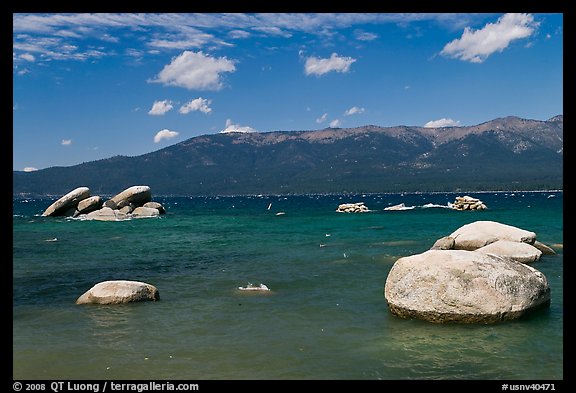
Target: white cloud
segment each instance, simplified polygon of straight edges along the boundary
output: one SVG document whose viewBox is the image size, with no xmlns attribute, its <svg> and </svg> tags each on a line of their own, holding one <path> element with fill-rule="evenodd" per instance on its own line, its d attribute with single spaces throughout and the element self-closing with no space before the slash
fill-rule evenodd
<svg viewBox="0 0 576 393">
<path fill-rule="evenodd" d="M 18 57 L 20 58 L 27 61 L 32 62 L 36 61 L 35 60 L 35 56 L 29 53 L 25 53 L 23 54 L 22 54 Z"/>
<path fill-rule="evenodd" d="M 233 123 L 231 119 L 227 119 L 226 124 L 226 128 L 223 130 L 219 132 L 222 133 L 228 133 L 237 132 L 246 133 L 254 132 L 258 131 L 248 126 L 241 126 Z"/>
<path fill-rule="evenodd" d="M 67 146 L 68 146 L 72 144 L 72 140 L 70 139 L 63 139 L 61 142 L 62 145 Z"/>
<path fill-rule="evenodd" d="M 429 121 L 423 126 L 426 128 L 437 128 L 448 127 L 459 126 L 460 122 L 449 118 L 441 118 L 443 119 Z"/>
<path fill-rule="evenodd" d="M 175 137 L 179 135 L 179 133 L 175 131 L 171 131 L 167 129 L 164 129 L 160 131 L 154 136 L 154 143 L 159 143 L 161 140 L 166 139 L 170 139 Z"/>
<path fill-rule="evenodd" d="M 316 123 L 320 124 L 320 123 L 324 122 L 327 118 L 328 117 L 328 113 L 324 113 L 323 115 L 316 119 Z"/>
<path fill-rule="evenodd" d="M 319 58 L 311 56 L 306 59 L 305 66 L 305 75 L 315 75 L 320 76 L 327 73 L 332 71 L 337 72 L 345 73 L 349 71 L 351 66 L 356 60 L 355 58 L 349 57 L 338 56 L 335 52 L 331 54 L 330 58 Z"/>
<path fill-rule="evenodd" d="M 25 172 L 30 172 L 37 171 L 38 169 L 34 167 L 26 167 L 22 170 Z"/>
<path fill-rule="evenodd" d="M 336 119 L 332 121 L 329 123 L 329 125 L 332 129 L 333 128 L 339 127 L 341 123 L 339 119 Z"/>
<path fill-rule="evenodd" d="M 154 115 L 156 116 L 163 115 L 172 109 L 173 109 L 173 106 L 170 100 L 164 100 L 158 101 L 158 100 L 154 102 L 152 107 L 148 113 L 150 115 Z"/>
<path fill-rule="evenodd" d="M 364 41 L 370 41 L 374 40 L 378 38 L 378 35 L 373 33 L 357 30 L 356 32 L 355 30 L 355 36 L 357 40 Z"/>
<path fill-rule="evenodd" d="M 361 107 L 353 106 L 344 112 L 344 116 L 348 116 L 356 114 L 360 114 L 364 112 L 365 110 L 365 109 Z"/>
<path fill-rule="evenodd" d="M 178 56 L 173 58 L 170 64 L 166 65 L 156 78 L 149 82 L 161 83 L 165 85 L 181 87 L 192 90 L 220 90 L 223 86 L 221 79 L 221 74 L 225 72 L 234 72 L 236 69 L 233 61 L 229 60 L 225 57 L 215 58 L 200 52 L 185 51 Z"/>
<path fill-rule="evenodd" d="M 209 105 L 211 104 L 211 100 L 199 97 L 199 98 L 194 99 L 183 105 L 179 108 L 179 113 L 183 114 L 187 114 L 192 111 L 199 111 L 206 114 L 210 113 L 212 110 Z"/>
<path fill-rule="evenodd" d="M 250 35 L 250 33 L 246 31 L 242 30 L 233 30 L 228 33 L 228 36 L 233 39 L 241 39 L 248 38 Z"/>
<path fill-rule="evenodd" d="M 262 26 L 260 27 L 253 27 L 253 30 L 259 31 L 269 35 L 276 36 L 280 36 L 285 38 L 289 38 L 292 37 L 292 34 L 286 31 L 284 31 L 278 27 L 274 26 Z"/>
<path fill-rule="evenodd" d="M 534 19 L 532 15 L 523 13 L 509 13 L 502 16 L 494 23 L 488 23 L 481 29 L 477 30 L 473 30 L 469 27 L 465 28 L 461 38 L 453 40 L 446 45 L 440 53 L 445 56 L 475 63 L 481 63 L 487 59 L 490 55 L 496 52 L 501 52 L 508 47 L 512 41 L 528 37 L 532 35 L 539 24 Z"/>
</svg>

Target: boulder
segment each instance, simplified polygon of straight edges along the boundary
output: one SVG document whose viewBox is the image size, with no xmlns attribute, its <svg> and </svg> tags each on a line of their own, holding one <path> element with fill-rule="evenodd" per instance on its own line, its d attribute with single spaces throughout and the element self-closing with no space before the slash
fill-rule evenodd
<svg viewBox="0 0 576 393">
<path fill-rule="evenodd" d="M 43 212 L 42 216 L 58 216 L 66 214 L 70 214 L 71 210 L 73 214 L 79 202 L 84 199 L 90 197 L 90 191 L 88 187 L 78 187 L 63 196 L 57 200 L 52 204 Z"/>
<path fill-rule="evenodd" d="M 389 273 L 385 283 L 384 296 L 392 313 L 402 318 L 415 318 L 437 323 L 451 322 L 466 323 L 492 323 L 500 321 L 516 319 L 533 310 L 550 305 L 550 290 L 546 277 L 539 271 L 528 265 L 493 255 L 473 251 L 459 250 L 429 250 L 423 253 L 401 258 L 396 261 Z"/>
<path fill-rule="evenodd" d="M 553 249 L 545 244 L 544 244 L 537 240 L 536 239 L 533 245 L 533 246 L 540 250 L 544 255 L 555 255 L 556 253 Z"/>
<path fill-rule="evenodd" d="M 114 281 L 105 281 L 97 284 L 83 294 L 76 300 L 76 304 L 116 304 L 143 301 L 155 301 L 160 299 L 158 289 L 153 285 L 138 281 L 116 280 Z"/>
<path fill-rule="evenodd" d="M 409 210 L 414 207 L 406 207 L 404 203 L 402 203 L 384 208 L 384 210 L 389 211 L 396 211 L 405 210 Z"/>
<path fill-rule="evenodd" d="M 363 202 L 360 202 L 356 203 L 350 203 L 340 204 L 338 207 L 336 211 L 338 212 L 355 213 L 364 212 L 368 212 L 369 210 L 364 204 Z"/>
<path fill-rule="evenodd" d="M 526 243 L 507 240 L 499 240 L 476 250 L 476 252 L 488 254 L 493 254 L 501 257 L 508 258 L 521 263 L 531 263 L 539 260 L 543 252 L 531 245 Z"/>
<path fill-rule="evenodd" d="M 85 215 L 86 219 L 94 220 L 107 221 L 116 221 L 123 220 L 129 218 L 128 214 L 123 213 L 118 210 L 114 210 L 109 207 L 104 207 L 100 209 L 89 213 Z"/>
<path fill-rule="evenodd" d="M 79 214 L 86 214 L 92 211 L 93 211 L 97 210 L 101 208 L 103 204 L 102 198 L 99 196 L 93 196 L 85 199 L 84 199 L 78 203 L 77 210 Z"/>
<path fill-rule="evenodd" d="M 152 201 L 144 204 L 142 207 L 145 207 L 154 208 L 158 210 L 160 214 L 165 214 L 165 210 L 162 204 Z"/>
<path fill-rule="evenodd" d="M 453 209 L 458 210 L 484 210 L 488 208 L 481 200 L 466 195 L 462 197 L 456 197 L 454 203 L 450 205 Z"/>
<path fill-rule="evenodd" d="M 454 238 L 447 236 L 446 236 L 437 240 L 430 249 L 433 250 L 449 250 L 454 248 L 454 244 L 455 244 Z"/>
<path fill-rule="evenodd" d="M 151 201 L 151 191 L 149 186 L 133 186 L 128 188 L 111 198 L 110 200 L 115 203 L 118 209 L 133 203 L 138 206 L 141 206 L 145 203 Z"/>
<path fill-rule="evenodd" d="M 474 250 L 500 240 L 507 240 L 532 244 L 536 241 L 536 233 L 512 226 L 492 221 L 477 221 L 472 223 L 464 225 L 448 236 L 455 240 L 453 248 L 457 250 Z"/>
<path fill-rule="evenodd" d="M 159 213 L 158 209 L 149 207 L 137 207 L 132 213 L 133 218 L 134 217 L 154 217 L 159 215 Z"/>
</svg>

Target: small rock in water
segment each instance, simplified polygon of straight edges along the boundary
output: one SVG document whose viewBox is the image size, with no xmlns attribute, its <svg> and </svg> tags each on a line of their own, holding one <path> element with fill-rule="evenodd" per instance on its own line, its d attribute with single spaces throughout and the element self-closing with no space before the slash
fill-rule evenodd
<svg viewBox="0 0 576 393">
<path fill-rule="evenodd" d="M 239 290 L 244 291 L 270 291 L 270 290 L 266 285 L 261 283 L 260 285 L 256 286 L 250 283 L 247 286 L 243 287 L 238 287 Z"/>
</svg>

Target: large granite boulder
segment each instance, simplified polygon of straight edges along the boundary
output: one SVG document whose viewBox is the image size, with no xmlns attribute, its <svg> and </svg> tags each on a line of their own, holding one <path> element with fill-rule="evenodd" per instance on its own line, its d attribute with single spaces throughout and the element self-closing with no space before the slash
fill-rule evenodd
<svg viewBox="0 0 576 393">
<path fill-rule="evenodd" d="M 542 254 L 542 251 L 532 245 L 526 243 L 507 240 L 499 240 L 483 247 L 477 249 L 476 252 L 479 252 L 487 254 L 492 254 L 511 259 L 518 262 L 525 263 L 531 263 L 539 260 Z"/>
<path fill-rule="evenodd" d="M 52 204 L 43 212 L 42 216 L 59 216 L 74 213 L 79 202 L 84 199 L 90 197 L 90 191 L 88 187 L 78 187 L 63 196 L 57 200 Z"/>
<path fill-rule="evenodd" d="M 479 248 L 495 242 L 498 240 L 508 240 L 518 242 L 522 242 L 530 244 L 534 244 L 536 237 L 535 233 L 512 226 L 493 221 L 476 221 L 461 227 L 448 236 L 454 240 L 454 249 L 461 250 L 475 250 Z"/>
<path fill-rule="evenodd" d="M 151 190 L 149 186 L 131 186 L 118 194 L 109 199 L 116 205 L 116 209 L 119 209 L 132 203 L 138 206 L 141 206 L 146 203 L 151 201 Z"/>
<path fill-rule="evenodd" d="M 82 200 L 79 202 L 76 208 L 78 214 L 86 214 L 92 211 L 93 211 L 97 210 L 101 208 L 103 203 L 102 198 L 99 196 L 93 196 Z"/>
<path fill-rule="evenodd" d="M 417 318 L 432 322 L 487 323 L 516 319 L 529 312 L 540 307 L 548 306 L 550 302 L 550 290 L 546 277 L 539 271 L 528 265 L 493 255 L 474 251 L 458 250 L 429 250 L 423 253 L 401 258 L 396 261 L 387 277 L 384 290 L 384 295 L 390 310 L 395 315 L 406 318 Z"/>
<path fill-rule="evenodd" d="M 83 294 L 76 300 L 76 304 L 116 304 L 143 301 L 155 301 L 160 299 L 158 289 L 153 285 L 137 281 L 116 280 L 101 282 L 95 285 Z"/>
</svg>

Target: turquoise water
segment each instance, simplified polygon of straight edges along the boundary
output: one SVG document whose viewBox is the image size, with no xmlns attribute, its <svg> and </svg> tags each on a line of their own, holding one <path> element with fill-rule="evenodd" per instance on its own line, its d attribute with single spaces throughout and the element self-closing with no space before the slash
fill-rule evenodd
<svg viewBox="0 0 576 393">
<path fill-rule="evenodd" d="M 550 380 L 563 379 L 563 192 L 469 193 L 485 202 L 489 210 L 461 212 L 443 208 L 421 208 L 428 203 L 446 206 L 457 194 L 397 194 L 215 197 L 153 197 L 168 210 L 164 216 L 117 222 L 84 221 L 39 216 L 54 199 L 13 199 L 13 379 L 163 379 L 201 380 L 224 379 L 363 379 L 367 380 L 442 379 L 525 379 Z M 436 240 L 463 225 L 478 220 L 493 220 L 536 232 L 538 240 L 556 249 L 557 255 L 545 256 L 533 265 L 547 276 L 551 289 L 551 306 L 520 319 L 493 325 L 440 325 L 398 318 L 389 312 L 382 291 L 389 270 L 398 258 L 428 250 Z M 159 288 L 161 301 L 110 306 L 75 304 L 75 299 L 99 281 L 120 279 L 145 281 Z M 336 213 L 337 204 L 363 201 L 372 212 L 356 214 Z M 237 287 L 249 284 L 265 283 L 273 292 L 267 294 L 239 292 Z M 417 208 L 403 211 L 383 211 L 385 207 L 400 203 Z"/>
</svg>

